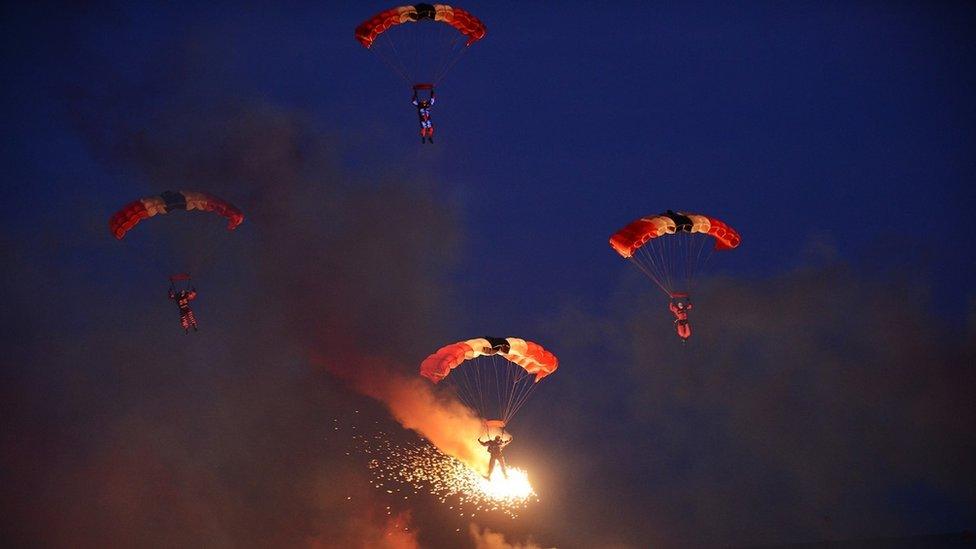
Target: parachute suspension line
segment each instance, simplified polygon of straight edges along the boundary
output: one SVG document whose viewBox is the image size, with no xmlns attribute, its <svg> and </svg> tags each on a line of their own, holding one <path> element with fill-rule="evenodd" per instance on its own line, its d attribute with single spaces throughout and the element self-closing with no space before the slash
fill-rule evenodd
<svg viewBox="0 0 976 549">
<path fill-rule="evenodd" d="M 629 262 L 642 272 L 647 277 L 660 287 L 663 291 L 668 292 L 661 283 L 648 266 L 641 261 L 640 257 L 632 255 L 629 259 Z M 642 253 L 641 249 L 638 253 Z"/>
<path fill-rule="evenodd" d="M 708 263 L 715 252 L 714 246 L 709 246 L 707 251 L 703 260 L 700 261 L 699 266 L 704 267 Z"/>
<path fill-rule="evenodd" d="M 697 274 L 707 263 L 715 249 L 704 250 L 712 241 L 711 236 L 705 233 L 691 233 L 679 230 L 678 234 L 652 239 L 636 250 L 629 259 L 640 271 L 670 296 L 677 292 L 689 292 L 694 288 Z"/>
<path fill-rule="evenodd" d="M 527 385 L 527 387 L 517 401 L 515 405 L 510 412 L 510 416 L 513 416 L 517 414 L 528 400 L 535 390 L 537 383 L 533 382 Z"/>
<path fill-rule="evenodd" d="M 693 252 L 700 239 L 700 233 L 688 233 L 684 243 L 684 248 L 683 281 L 686 292 L 691 293 L 692 285 L 694 279 L 695 263 L 695 254 Z"/>
<path fill-rule="evenodd" d="M 149 249 L 142 249 L 138 246 L 134 245 L 131 238 L 121 240 L 123 244 L 129 251 L 128 253 L 133 254 L 140 258 L 140 262 L 143 268 L 148 267 L 154 271 L 161 272 L 165 270 L 165 267 L 159 256 L 150 253 Z"/>
<path fill-rule="evenodd" d="M 457 53 L 455 53 L 449 58 L 445 58 L 445 62 L 444 64 L 435 78 L 434 84 L 439 83 L 442 78 L 457 64 L 467 51 L 469 49 L 466 45 L 462 45 Z M 461 41 L 460 37 L 456 37 L 452 42 L 451 47 L 451 51 L 457 50 L 457 44 Z"/>
<path fill-rule="evenodd" d="M 640 270 L 650 279 L 661 288 L 661 290 L 670 295 L 670 290 L 664 284 L 663 275 L 656 272 L 657 266 L 655 263 L 652 253 L 647 250 L 645 245 L 637 250 L 640 257 L 632 256 L 629 261 Z M 645 259 L 642 262 L 641 258 Z"/>
<path fill-rule="evenodd" d="M 476 409 L 480 415 L 484 415 L 484 410 L 487 410 L 486 396 L 489 384 L 488 373 L 484 367 L 486 362 L 482 361 L 476 361 L 474 364 L 477 377 L 477 388 L 478 406 Z"/>
<path fill-rule="evenodd" d="M 409 68 L 403 64 L 398 48 L 392 34 L 385 33 L 387 42 L 388 43 L 392 52 L 392 59 L 395 63 L 399 63 L 401 76 L 410 84 Z"/>
<path fill-rule="evenodd" d="M 662 270 L 664 274 L 665 285 L 669 289 L 669 293 L 674 290 L 674 286 L 671 274 L 673 270 L 671 263 L 671 259 L 673 255 L 673 242 L 671 237 L 663 237 L 651 240 L 658 245 L 657 250 L 663 266 Z"/>
<path fill-rule="evenodd" d="M 508 388 L 501 383 L 508 380 L 508 372 L 509 368 L 508 361 L 496 355 L 492 355 L 491 360 L 492 364 L 491 369 L 495 379 L 495 392 L 491 394 L 499 396 L 493 403 L 495 409 L 490 412 L 503 414 L 505 410 L 502 401 L 505 395 L 504 390 Z M 504 362 L 499 364 L 499 360 Z M 501 379 L 504 375 L 505 379 Z"/>
<path fill-rule="evenodd" d="M 482 416 L 487 407 L 485 400 L 489 381 L 487 374 L 484 369 L 485 361 L 476 361 L 474 365 L 477 373 L 478 385 L 479 412 Z"/>
<path fill-rule="evenodd" d="M 673 264 L 673 269 L 672 273 L 673 279 L 673 287 L 680 292 L 685 290 L 684 270 L 685 268 L 684 259 L 687 254 L 682 254 L 687 243 L 687 233 L 679 232 L 673 240 L 671 260 Z"/>
<path fill-rule="evenodd" d="M 474 383 L 470 378 L 470 374 L 466 369 L 458 372 L 456 367 L 451 375 L 461 375 L 457 379 L 456 383 L 458 387 L 456 393 L 462 401 L 465 406 L 473 410 L 477 410 L 477 403 L 472 400 L 476 394 L 473 389 Z"/>
<path fill-rule="evenodd" d="M 669 258 L 671 254 L 669 250 L 671 243 L 669 238 L 659 238 L 652 241 L 654 248 L 660 259 L 661 266 L 660 270 L 663 282 L 669 293 L 674 290 L 670 275 L 670 263 Z"/>
<path fill-rule="evenodd" d="M 515 384 L 518 384 L 517 391 L 513 391 L 513 394 L 517 392 L 514 405 L 509 407 L 508 415 L 511 417 L 518 413 L 518 412 L 527 401 L 534 390 L 537 384 L 535 380 L 535 376 L 526 372 L 517 379 Z"/>
<path fill-rule="evenodd" d="M 190 265 L 190 273 L 199 273 L 208 272 L 216 260 L 217 252 L 227 244 L 231 231 L 224 230 L 221 226 L 221 233 L 213 238 L 204 239 L 204 245 L 198 248 L 195 254 L 196 260 L 195 264 Z"/>
<path fill-rule="evenodd" d="M 433 69 L 432 74 L 432 84 L 437 84 L 443 77 L 452 58 L 457 55 L 456 48 L 456 38 L 446 35 L 442 31 L 440 43 L 447 45 L 438 49 L 437 57 L 432 65 Z"/>
<path fill-rule="evenodd" d="M 495 408 L 489 412 L 494 414 L 507 423 L 510 418 L 509 412 L 511 405 L 511 400 L 514 393 L 514 374 L 515 366 L 505 358 L 496 355 L 492 357 L 494 362 L 493 366 L 495 374 L 496 386 L 496 391 L 494 394 L 498 397 Z"/>
<path fill-rule="evenodd" d="M 661 238 L 657 238 L 652 240 L 661 262 L 662 267 L 661 271 L 663 275 L 664 284 L 668 289 L 669 294 L 673 291 L 674 287 L 671 275 L 672 268 L 670 259 L 672 255 L 671 249 L 674 244 L 668 236 Z"/>
<path fill-rule="evenodd" d="M 708 236 L 702 236 L 700 239 L 700 244 L 694 261 L 692 265 L 692 270 L 690 282 L 697 280 L 696 276 L 698 268 L 704 267 L 704 265 L 710 258 L 715 247 L 710 248 L 709 252 L 706 256 L 704 262 L 702 259 L 702 254 L 706 246 L 711 242 Z"/>
<path fill-rule="evenodd" d="M 465 37 L 452 27 L 430 21 L 422 20 L 403 28 L 392 29 L 379 35 L 369 49 L 396 74 L 411 86 L 422 83 L 438 84 L 460 59 L 467 49 Z M 393 36 L 400 34 L 399 44 Z"/>
<path fill-rule="evenodd" d="M 506 369 L 506 383 L 507 401 L 504 407 L 503 413 L 506 423 L 514 414 L 512 409 L 515 398 L 519 380 L 520 378 L 519 373 L 523 371 L 521 368 L 517 368 L 513 366 L 508 366 Z"/>
<path fill-rule="evenodd" d="M 389 33 L 383 33 L 377 41 L 382 45 L 379 49 L 370 48 L 371 51 L 375 51 L 377 56 L 406 82 L 412 86 L 416 82 L 411 82 L 407 68 L 402 61 L 395 43 L 392 37 Z M 384 51 L 384 45 L 388 51 Z"/>
<path fill-rule="evenodd" d="M 178 223 L 173 219 L 165 219 L 153 226 L 142 228 L 136 233 L 127 234 L 121 243 L 128 250 L 127 254 L 138 257 L 139 269 L 146 269 L 154 275 L 163 274 L 168 277 L 178 272 L 189 273 L 193 275 L 209 272 L 216 259 L 217 251 L 225 245 L 232 232 L 214 223 L 215 220 L 192 216 Z M 187 246 L 179 247 L 189 235 L 198 235 L 201 227 L 207 235 L 201 238 L 193 238 Z M 185 215 L 190 212 L 171 212 L 167 215 Z M 187 226 L 185 231 L 173 231 L 180 225 Z M 175 244 L 167 242 L 174 239 L 166 237 L 175 237 L 179 242 Z M 160 253 L 160 245 L 165 249 L 165 253 Z M 163 239 L 167 243 L 161 243 L 158 239 Z"/>
<path fill-rule="evenodd" d="M 465 384 L 463 388 L 457 392 L 464 395 L 465 404 L 472 410 L 476 412 L 480 415 L 484 415 L 485 405 L 485 388 L 487 380 L 483 379 L 485 372 L 481 369 L 482 364 L 476 360 L 473 364 L 460 366 L 454 370 L 460 369 L 460 373 L 464 376 Z"/>
</svg>

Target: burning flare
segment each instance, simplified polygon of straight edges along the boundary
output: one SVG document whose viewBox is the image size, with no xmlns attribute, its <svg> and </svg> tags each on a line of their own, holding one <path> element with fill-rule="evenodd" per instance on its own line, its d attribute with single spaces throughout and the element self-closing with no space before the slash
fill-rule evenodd
<svg viewBox="0 0 976 549">
<path fill-rule="evenodd" d="M 401 494 L 405 487 L 412 488 L 414 493 L 427 492 L 458 511 L 460 517 L 474 517 L 477 512 L 488 512 L 499 511 L 513 518 L 532 501 L 538 501 L 537 495 L 532 487 L 524 470 L 509 467 L 507 480 L 498 469 L 489 480 L 460 460 L 443 453 L 425 439 L 421 439 L 418 443 L 401 446 L 389 440 L 384 433 L 380 432 L 370 436 L 355 435 L 360 450 L 371 457 L 368 465 L 373 475 L 373 486 L 392 495 Z"/>
</svg>

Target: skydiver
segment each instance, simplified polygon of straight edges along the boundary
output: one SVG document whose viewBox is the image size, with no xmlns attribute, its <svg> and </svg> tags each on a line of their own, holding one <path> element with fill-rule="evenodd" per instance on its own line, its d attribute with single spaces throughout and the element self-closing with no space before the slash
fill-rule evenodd
<svg viewBox="0 0 976 549">
<path fill-rule="evenodd" d="M 502 471 L 504 478 L 508 479 L 505 459 L 502 453 L 504 447 L 512 442 L 513 437 L 510 433 L 507 439 L 502 439 L 501 435 L 497 435 L 492 439 L 483 442 L 479 436 L 478 442 L 482 445 L 486 447 L 488 452 L 491 456 L 489 464 L 488 473 L 485 478 L 490 480 L 491 475 L 495 466 L 496 462 L 498 462 Z"/>
<path fill-rule="evenodd" d="M 684 342 L 691 336 L 691 327 L 688 318 L 688 313 L 693 307 L 686 294 L 673 294 L 669 303 L 669 308 L 675 317 L 674 321 L 677 334 Z"/>
<path fill-rule="evenodd" d="M 178 291 L 171 285 L 169 292 L 169 298 L 175 301 L 179 309 L 181 325 L 187 335 L 191 326 L 194 331 L 198 331 L 197 321 L 193 312 L 190 307 L 189 302 L 195 299 L 197 295 L 195 288 L 185 289 Z"/>
<path fill-rule="evenodd" d="M 435 104 L 435 97 L 433 88 L 431 87 L 429 99 L 421 100 L 418 96 L 418 88 L 415 87 L 412 99 L 412 103 L 417 109 L 420 125 L 420 135 L 424 144 L 428 140 L 433 145 L 433 135 L 434 131 L 431 119 L 430 108 Z"/>
</svg>

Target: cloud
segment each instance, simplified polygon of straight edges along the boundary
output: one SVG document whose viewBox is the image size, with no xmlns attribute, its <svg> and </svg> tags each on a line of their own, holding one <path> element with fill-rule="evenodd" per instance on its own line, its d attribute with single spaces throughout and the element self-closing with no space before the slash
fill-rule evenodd
<svg viewBox="0 0 976 549">
<path fill-rule="evenodd" d="M 474 543 L 475 549 L 540 549 L 542 547 L 530 541 L 523 543 L 508 543 L 502 533 L 496 532 L 488 528 L 481 528 L 472 522 L 469 526 L 469 532 Z"/>
<path fill-rule="evenodd" d="M 559 487 L 558 501 L 591 498 L 584 507 L 564 506 L 568 522 L 604 523 L 606 531 L 626 532 L 621 541 L 636 545 L 649 540 L 660 544 L 777 543 L 920 533 L 964 528 L 976 511 L 976 464 L 969 449 L 975 425 L 966 400 L 975 386 L 972 336 L 940 317 L 923 282 L 891 273 L 865 271 L 835 260 L 758 280 L 711 280 L 697 294 L 693 339 L 683 346 L 675 337 L 664 299 L 640 288 L 641 280 L 623 289 L 602 315 L 571 308 L 550 324 L 552 346 L 559 350 L 564 377 L 547 397 L 556 402 L 580 402 L 578 407 L 553 407 L 555 423 L 576 425 L 549 452 L 565 448 L 564 475 L 598 475 L 603 489 Z M 573 365 L 585 365 L 588 371 L 566 379 Z"/>
</svg>

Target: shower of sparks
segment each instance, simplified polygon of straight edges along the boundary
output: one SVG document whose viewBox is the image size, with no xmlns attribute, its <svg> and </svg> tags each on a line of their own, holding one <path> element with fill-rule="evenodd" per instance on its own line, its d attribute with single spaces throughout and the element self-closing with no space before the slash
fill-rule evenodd
<svg viewBox="0 0 976 549">
<path fill-rule="evenodd" d="M 408 499 L 410 494 L 428 493 L 458 513 L 459 517 L 475 517 L 477 513 L 501 512 L 514 519 L 529 503 L 539 500 L 524 471 L 509 466 L 507 480 L 497 466 L 490 481 L 456 458 L 444 454 L 426 440 L 400 445 L 390 441 L 382 432 L 370 436 L 354 435 L 359 449 L 371 458 L 368 465 L 373 477 L 372 486 L 394 496 L 403 495 L 403 499 Z"/>
</svg>

